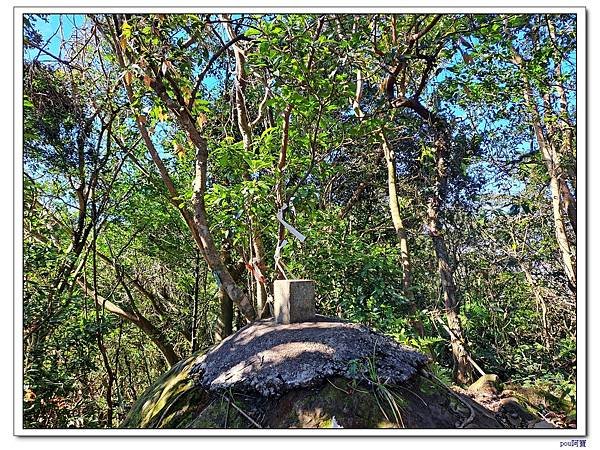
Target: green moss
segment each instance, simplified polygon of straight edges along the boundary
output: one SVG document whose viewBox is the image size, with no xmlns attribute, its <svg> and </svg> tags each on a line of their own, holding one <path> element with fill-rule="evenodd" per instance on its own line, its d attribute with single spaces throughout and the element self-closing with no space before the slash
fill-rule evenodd
<svg viewBox="0 0 600 450">
<path fill-rule="evenodd" d="M 333 418 L 324 420 L 320 423 L 319 424 L 318 428 L 332 428 L 333 426 Z"/>
<path fill-rule="evenodd" d="M 211 396 L 203 390 L 198 388 L 193 388 L 186 391 L 166 408 L 162 414 L 160 420 L 156 423 L 156 427 L 165 428 L 188 428 L 190 424 L 194 421 L 197 416 L 206 405 L 207 401 Z"/>
<path fill-rule="evenodd" d="M 121 425 L 122 428 L 149 428 L 160 427 L 166 417 L 170 414 L 172 415 L 177 409 L 172 407 L 175 402 L 185 404 L 190 403 L 190 399 L 186 399 L 186 396 L 194 389 L 194 385 L 188 374 L 191 368 L 195 363 L 199 355 L 197 353 L 191 357 L 176 364 L 143 393 L 133 406 L 129 413 Z"/>
<path fill-rule="evenodd" d="M 333 416 L 342 426 L 354 428 L 369 428 L 376 427 L 381 424 L 389 424 L 370 389 L 356 386 L 353 382 L 338 378 L 326 383 L 318 388 L 305 392 L 299 398 L 295 398 L 293 393 L 287 394 L 290 398 L 291 402 L 284 401 L 283 403 L 292 403 L 293 407 L 289 409 L 283 420 L 274 425 L 280 427 L 301 427 L 330 428 Z"/>
<path fill-rule="evenodd" d="M 216 394 L 212 396 L 211 402 L 188 424 L 187 428 L 222 428 L 241 429 L 256 428 L 252 422 L 238 411 L 235 407 L 233 407 L 224 395 L 218 395 Z M 243 411 L 249 411 L 251 406 L 251 401 L 247 402 L 236 400 L 234 402 L 237 407 Z"/>
</svg>

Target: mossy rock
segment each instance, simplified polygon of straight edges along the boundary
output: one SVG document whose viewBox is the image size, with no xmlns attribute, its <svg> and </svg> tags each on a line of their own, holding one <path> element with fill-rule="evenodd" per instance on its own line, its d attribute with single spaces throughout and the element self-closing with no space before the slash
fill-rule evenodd
<svg viewBox="0 0 600 450">
<path fill-rule="evenodd" d="M 186 417 L 202 409 L 206 395 L 202 390 L 195 389 L 193 380 L 188 374 L 198 358 L 204 353 L 200 352 L 195 355 L 176 364 L 145 391 L 135 403 L 122 423 L 121 428 L 153 428 L 170 427 L 174 424 L 185 423 Z"/>
<path fill-rule="evenodd" d="M 245 328 L 208 352 L 200 352 L 174 366 L 154 383 L 136 402 L 121 426 L 127 428 L 331 428 L 335 426 L 347 428 L 452 428 L 464 426 L 482 428 L 502 428 L 489 412 L 464 396 L 452 392 L 446 387 L 421 375 L 427 358 L 361 326 L 333 322 L 278 325 L 263 321 Z"/>
<path fill-rule="evenodd" d="M 365 385 L 342 378 L 327 379 L 323 384 L 310 388 L 293 389 L 279 397 L 270 398 L 231 391 L 218 393 L 207 391 L 190 383 L 179 389 L 151 389 L 140 398 L 121 426 L 129 428 L 309 428 L 331 428 L 334 422 L 344 428 L 455 428 L 466 422 L 470 412 L 464 402 L 468 402 L 475 411 L 475 418 L 466 425 L 470 428 L 501 428 L 500 424 L 488 413 L 465 396 L 459 401 L 444 388 L 419 376 L 403 386 Z M 173 385 L 167 379 L 181 379 L 180 374 L 172 373 L 170 377 L 163 377 L 161 386 Z"/>
</svg>

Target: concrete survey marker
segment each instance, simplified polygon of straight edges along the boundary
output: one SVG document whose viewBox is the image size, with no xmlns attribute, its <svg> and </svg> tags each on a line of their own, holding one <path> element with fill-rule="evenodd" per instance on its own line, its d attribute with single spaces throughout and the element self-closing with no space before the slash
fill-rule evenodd
<svg viewBox="0 0 600 450">
<path fill-rule="evenodd" d="M 274 283 L 274 315 L 276 323 L 285 324 L 300 322 L 314 321 L 315 317 L 315 282 L 312 280 L 276 280 Z"/>
</svg>

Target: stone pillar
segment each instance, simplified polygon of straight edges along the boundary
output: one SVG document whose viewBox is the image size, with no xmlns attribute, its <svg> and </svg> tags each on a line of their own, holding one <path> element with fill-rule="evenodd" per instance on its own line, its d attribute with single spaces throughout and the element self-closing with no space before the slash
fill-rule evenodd
<svg viewBox="0 0 600 450">
<path fill-rule="evenodd" d="M 312 280 L 276 280 L 274 283 L 274 315 L 276 323 L 287 324 L 297 322 L 314 321 L 315 317 L 315 282 Z"/>
</svg>

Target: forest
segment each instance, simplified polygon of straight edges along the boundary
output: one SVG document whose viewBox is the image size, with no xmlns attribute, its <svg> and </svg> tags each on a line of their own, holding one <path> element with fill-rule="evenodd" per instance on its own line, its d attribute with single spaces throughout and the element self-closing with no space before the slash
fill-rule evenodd
<svg viewBox="0 0 600 450">
<path fill-rule="evenodd" d="M 308 279 L 316 281 L 316 313 L 367 326 L 427 356 L 429 370 L 449 385 L 468 386 L 484 374 L 495 374 L 504 382 L 536 389 L 548 398 L 548 408 L 572 423 L 576 421 L 577 158 L 576 121 L 576 14 L 24 14 L 23 19 L 23 330 L 23 427 L 28 428 L 117 428 L 141 394 L 176 362 L 208 349 L 250 323 L 273 315 L 273 280 Z"/>
</svg>

